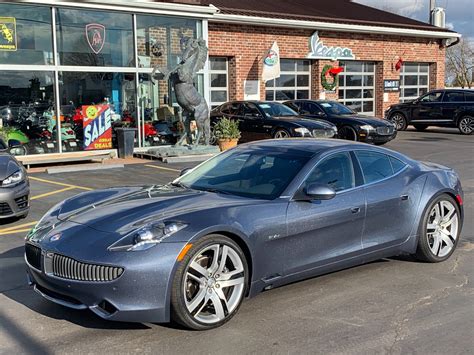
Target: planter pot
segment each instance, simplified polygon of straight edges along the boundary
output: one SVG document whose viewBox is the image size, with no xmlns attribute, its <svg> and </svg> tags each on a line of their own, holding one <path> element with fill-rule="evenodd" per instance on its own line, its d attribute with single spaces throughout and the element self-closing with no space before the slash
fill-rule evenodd
<svg viewBox="0 0 474 355">
<path fill-rule="evenodd" d="M 237 146 L 238 140 L 239 139 L 219 139 L 218 142 L 219 147 L 221 151 L 224 151 L 232 148 Z"/>
</svg>

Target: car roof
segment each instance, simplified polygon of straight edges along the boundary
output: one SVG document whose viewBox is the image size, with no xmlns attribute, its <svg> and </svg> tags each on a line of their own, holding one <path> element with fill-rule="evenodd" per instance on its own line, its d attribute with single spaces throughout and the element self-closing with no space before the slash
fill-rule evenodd
<svg viewBox="0 0 474 355">
<path fill-rule="evenodd" d="M 334 139 L 319 139 L 297 138 L 290 138 L 286 139 L 273 139 L 257 141 L 252 142 L 239 145 L 238 147 L 245 148 L 255 148 L 276 151 L 290 151 L 294 153 L 300 153 L 304 155 L 314 155 L 325 150 L 345 147 L 349 148 L 354 146 L 361 147 L 359 146 L 369 147 L 368 145 L 344 140 Z"/>
<path fill-rule="evenodd" d="M 347 150 L 368 150 L 385 154 L 395 157 L 407 163 L 413 160 L 403 154 L 384 147 L 375 146 L 364 143 L 344 140 L 331 138 L 331 139 L 292 138 L 291 138 L 285 139 L 272 139 L 256 141 L 251 142 L 238 145 L 235 149 L 259 149 L 267 151 L 286 153 L 311 157 L 330 151 Z"/>
</svg>

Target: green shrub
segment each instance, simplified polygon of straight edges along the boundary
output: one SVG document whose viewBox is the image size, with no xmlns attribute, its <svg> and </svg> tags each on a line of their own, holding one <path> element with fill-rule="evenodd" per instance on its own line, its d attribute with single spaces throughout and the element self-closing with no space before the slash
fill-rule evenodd
<svg viewBox="0 0 474 355">
<path fill-rule="evenodd" d="M 239 139 L 241 135 L 238 125 L 238 122 L 224 117 L 218 121 L 214 127 L 214 134 L 217 139 Z"/>
</svg>

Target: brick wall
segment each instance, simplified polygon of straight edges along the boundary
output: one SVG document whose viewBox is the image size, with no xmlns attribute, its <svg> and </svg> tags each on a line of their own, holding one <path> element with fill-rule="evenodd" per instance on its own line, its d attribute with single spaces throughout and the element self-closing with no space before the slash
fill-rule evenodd
<svg viewBox="0 0 474 355">
<path fill-rule="evenodd" d="M 274 28 L 268 27 L 218 23 L 209 23 L 209 55 L 214 56 L 224 56 L 232 59 L 229 66 L 230 76 L 230 100 L 244 99 L 243 84 L 244 80 L 256 80 L 261 78 L 263 57 L 276 39 L 279 46 L 281 58 L 296 59 L 305 58 L 309 51 L 308 42 L 313 31 L 304 29 Z M 399 101 L 399 93 L 388 93 L 388 102 L 383 102 L 383 79 L 400 79 L 399 73 L 394 67 L 400 56 L 407 62 L 419 62 L 430 63 L 430 88 L 444 87 L 445 49 L 440 49 L 438 41 L 422 38 L 395 36 L 359 34 L 337 32 L 319 31 L 319 36 L 326 46 L 350 47 L 358 60 L 376 62 L 376 115 L 382 117 L 385 109 L 390 105 Z M 320 73 L 324 65 L 328 63 L 337 64 L 337 62 L 312 60 L 311 97 L 317 100 L 322 89 L 320 82 Z M 265 98 L 265 86 L 261 81 L 261 99 Z M 337 99 L 339 94 L 326 94 L 326 99 Z"/>
</svg>

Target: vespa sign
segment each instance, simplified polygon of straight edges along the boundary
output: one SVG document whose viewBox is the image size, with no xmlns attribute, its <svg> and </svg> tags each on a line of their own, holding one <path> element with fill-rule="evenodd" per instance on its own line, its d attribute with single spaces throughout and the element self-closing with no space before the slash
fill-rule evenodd
<svg viewBox="0 0 474 355">
<path fill-rule="evenodd" d="M 346 59 L 356 59 L 350 48 L 333 47 L 324 45 L 321 39 L 319 37 L 317 30 L 310 38 L 309 42 L 310 52 L 307 56 L 307 58 L 312 59 L 327 59 L 331 60 Z"/>
</svg>

